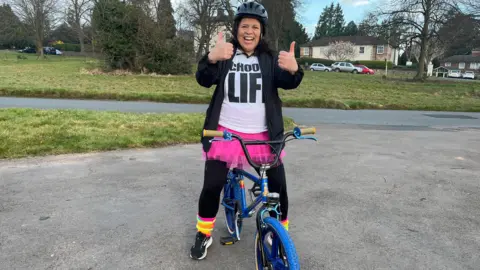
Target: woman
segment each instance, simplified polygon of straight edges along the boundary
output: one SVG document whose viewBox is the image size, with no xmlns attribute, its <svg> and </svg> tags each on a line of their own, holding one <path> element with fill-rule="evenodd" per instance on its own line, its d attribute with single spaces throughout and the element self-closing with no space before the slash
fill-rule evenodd
<svg viewBox="0 0 480 270">
<path fill-rule="evenodd" d="M 223 36 L 220 32 L 216 46 L 199 61 L 196 77 L 198 83 L 206 88 L 216 85 L 205 119 L 204 129 L 225 130 L 241 135 L 244 139 L 277 140 L 282 138 L 284 131 L 281 103 L 277 88 L 293 89 L 298 87 L 303 78 L 303 71 L 297 63 L 294 54 L 295 43 L 292 42 L 289 52 L 282 51 L 278 56 L 271 51 L 264 39 L 268 16 L 264 6 L 255 2 L 248 2 L 238 6 L 232 33 L 232 39 L 229 43 L 223 42 Z M 206 258 L 207 249 L 212 243 L 211 233 L 214 227 L 219 206 L 221 192 L 225 183 L 229 167 L 233 166 L 242 167 L 248 163 L 238 141 L 209 143 L 210 138 L 201 138 L 205 159 L 204 182 L 199 201 L 197 219 L 197 234 L 190 256 L 199 260 Z M 288 230 L 288 201 L 284 167 L 281 161 L 279 165 L 267 171 L 270 192 L 279 192 L 282 216 L 282 223 Z M 269 145 L 248 146 L 251 157 L 257 162 L 271 160 L 273 154 L 281 150 L 279 145 L 272 149 Z"/>
</svg>

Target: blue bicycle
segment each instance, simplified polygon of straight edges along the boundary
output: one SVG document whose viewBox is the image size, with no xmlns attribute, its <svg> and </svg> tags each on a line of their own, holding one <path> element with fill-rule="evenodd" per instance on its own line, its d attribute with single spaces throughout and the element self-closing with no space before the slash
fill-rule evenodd
<svg viewBox="0 0 480 270">
<path fill-rule="evenodd" d="M 225 211 L 226 223 L 230 236 L 221 238 L 221 244 L 226 245 L 230 245 L 240 240 L 240 236 L 242 229 L 243 219 L 252 217 L 256 212 L 255 208 L 260 204 L 262 204 L 257 213 L 256 218 L 255 251 L 256 269 L 300 269 L 300 265 L 294 244 L 287 231 L 280 222 L 281 218 L 280 206 L 278 193 L 272 193 L 268 191 L 268 179 L 266 175 L 266 171 L 277 164 L 282 149 L 284 148 L 288 138 L 294 137 L 288 141 L 295 139 L 311 139 L 316 141 L 315 137 L 303 136 L 309 134 L 315 134 L 316 128 L 303 128 L 295 127 L 292 131 L 286 132 L 282 140 L 274 141 L 261 141 L 257 140 L 245 141 L 239 136 L 226 131 L 204 130 L 203 137 L 220 137 L 223 139 L 213 138 L 210 142 L 217 141 L 238 139 L 250 165 L 255 168 L 260 177 L 256 177 L 242 169 L 236 168 L 230 169 L 227 178 L 227 182 L 224 187 L 222 202 Z M 259 145 L 261 144 L 282 144 L 279 152 L 275 154 L 275 159 L 272 163 L 264 164 L 258 164 L 252 161 L 246 147 L 248 145 Z M 246 193 L 244 182 L 244 177 L 250 180 L 255 184 L 249 190 L 252 203 L 247 206 Z M 255 200 L 251 197 L 253 193 Z"/>
</svg>

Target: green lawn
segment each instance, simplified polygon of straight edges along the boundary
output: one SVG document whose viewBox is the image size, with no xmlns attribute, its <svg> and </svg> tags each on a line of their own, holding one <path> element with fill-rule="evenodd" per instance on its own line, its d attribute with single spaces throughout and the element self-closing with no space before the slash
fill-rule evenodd
<svg viewBox="0 0 480 270">
<path fill-rule="evenodd" d="M 214 88 L 205 89 L 197 84 L 193 75 L 187 76 L 113 75 L 93 74 L 87 69 L 95 65 L 94 61 L 88 61 L 84 58 L 49 56 L 49 60 L 35 60 L 36 56 L 28 55 L 29 60 L 16 60 L 16 54 L 2 54 L 0 58 L 7 56 L 6 60 L 0 60 L 0 96 L 17 96 L 69 98 L 80 98 L 130 100 L 147 100 L 165 102 L 198 103 L 208 103 Z M 286 107 L 308 107 L 354 109 L 403 109 L 465 111 L 480 111 L 480 83 L 472 82 L 432 81 L 425 83 L 416 83 L 403 80 L 384 80 L 379 76 L 328 73 L 306 71 L 304 80 L 298 89 L 291 91 L 281 90 L 281 97 Z"/>
<path fill-rule="evenodd" d="M 119 149 L 149 147 L 158 147 L 176 144 L 199 143 L 203 125 L 204 114 L 185 114 L 127 113 L 81 110 L 51 110 L 29 109 L 0 109 L 0 159 L 33 156 L 100 151 Z M 293 119 L 285 118 L 285 128 L 290 129 L 294 127 Z"/>
</svg>

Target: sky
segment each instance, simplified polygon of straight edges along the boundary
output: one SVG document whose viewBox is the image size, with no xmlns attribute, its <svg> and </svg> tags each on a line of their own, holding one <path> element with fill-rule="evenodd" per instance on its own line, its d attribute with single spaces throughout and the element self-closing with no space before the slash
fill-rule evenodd
<svg viewBox="0 0 480 270">
<path fill-rule="evenodd" d="M 319 17 L 325 6 L 329 5 L 333 2 L 335 6 L 339 2 L 343 10 L 346 23 L 352 20 L 358 24 L 363 18 L 368 11 L 374 7 L 375 2 L 379 2 L 383 0 L 302 0 L 303 6 L 297 10 L 298 16 L 298 20 L 306 29 L 308 34 L 312 37 L 314 33 L 316 25 L 318 21 Z M 172 5 L 175 9 L 179 3 L 185 0 L 172 0 Z"/>
<path fill-rule="evenodd" d="M 299 14 L 298 19 L 306 29 L 308 34 L 311 36 L 313 36 L 319 17 L 322 12 L 324 7 L 331 4 L 333 2 L 335 6 L 339 2 L 344 14 L 345 21 L 347 23 L 353 20 L 357 25 L 363 19 L 367 12 L 373 9 L 375 4 L 379 2 L 379 0 L 303 0 L 303 6 L 297 11 Z"/>
</svg>

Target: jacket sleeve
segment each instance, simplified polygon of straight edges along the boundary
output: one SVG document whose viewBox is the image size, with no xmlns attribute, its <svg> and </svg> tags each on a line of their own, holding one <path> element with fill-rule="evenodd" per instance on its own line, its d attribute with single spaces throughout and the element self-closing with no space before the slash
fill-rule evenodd
<svg viewBox="0 0 480 270">
<path fill-rule="evenodd" d="M 300 65 L 296 64 L 298 65 L 298 70 L 293 75 L 289 72 L 280 68 L 278 64 L 278 57 L 275 57 L 274 62 L 274 77 L 275 85 L 277 88 L 281 88 L 287 90 L 293 89 L 297 88 L 300 84 L 303 78 L 304 74 L 304 72 Z"/>
<path fill-rule="evenodd" d="M 200 60 L 197 67 L 196 76 L 197 83 L 204 87 L 209 88 L 214 84 L 218 84 L 218 79 L 219 63 L 221 62 L 217 62 L 214 64 L 210 63 L 208 59 L 208 55 L 208 51 Z"/>
</svg>

